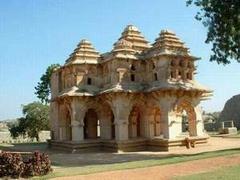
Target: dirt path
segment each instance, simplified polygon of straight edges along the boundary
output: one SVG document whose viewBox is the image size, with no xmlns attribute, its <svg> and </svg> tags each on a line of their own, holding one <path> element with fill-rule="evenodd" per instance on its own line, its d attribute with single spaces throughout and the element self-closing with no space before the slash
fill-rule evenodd
<svg viewBox="0 0 240 180">
<path fill-rule="evenodd" d="M 234 155 L 232 156 L 221 157 L 198 160 L 197 160 L 186 162 L 175 164 L 159 166 L 144 168 L 125 170 L 121 170 L 106 172 L 92 174 L 86 175 L 81 175 L 77 176 L 67 177 L 56 178 L 56 179 L 67 180 L 127 180 L 144 180 L 148 179 L 155 180 L 165 180 L 170 179 L 175 176 L 187 175 L 197 173 L 211 171 L 216 169 L 222 167 L 240 164 L 240 155 Z"/>
</svg>

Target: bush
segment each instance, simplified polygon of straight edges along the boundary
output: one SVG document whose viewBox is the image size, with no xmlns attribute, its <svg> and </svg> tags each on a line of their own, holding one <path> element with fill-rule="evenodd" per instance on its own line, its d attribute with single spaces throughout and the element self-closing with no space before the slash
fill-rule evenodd
<svg viewBox="0 0 240 180">
<path fill-rule="evenodd" d="M 0 177 L 9 176 L 13 178 L 16 178 L 21 177 L 24 171 L 24 163 L 23 163 L 21 155 L 16 153 L 9 153 L 5 152 L 0 154 Z"/>
<path fill-rule="evenodd" d="M 27 176 L 36 176 L 45 175 L 52 171 L 51 164 L 50 159 L 49 161 L 48 155 L 47 155 L 43 153 L 42 154 L 38 152 L 34 152 L 33 156 L 28 159 L 25 163 L 25 168 L 24 175 Z"/>
<path fill-rule="evenodd" d="M 32 156 L 27 158 L 24 161 L 20 153 L 14 153 L 4 152 L 0 154 L 0 177 L 9 177 L 13 178 L 24 177 L 36 176 L 45 175 L 52 171 L 51 164 L 51 162 L 46 154 L 38 152 L 34 152 Z"/>
</svg>

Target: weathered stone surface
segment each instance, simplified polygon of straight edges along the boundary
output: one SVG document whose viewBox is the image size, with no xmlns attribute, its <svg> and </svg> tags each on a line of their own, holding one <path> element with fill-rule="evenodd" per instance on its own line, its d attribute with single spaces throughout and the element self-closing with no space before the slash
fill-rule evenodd
<svg viewBox="0 0 240 180">
<path fill-rule="evenodd" d="M 236 129 L 240 129 L 240 94 L 238 95 L 236 95 L 229 99 L 226 103 L 222 112 L 220 116 L 220 122 L 225 121 L 232 121 L 234 122 L 234 126 L 238 128 Z"/>
</svg>

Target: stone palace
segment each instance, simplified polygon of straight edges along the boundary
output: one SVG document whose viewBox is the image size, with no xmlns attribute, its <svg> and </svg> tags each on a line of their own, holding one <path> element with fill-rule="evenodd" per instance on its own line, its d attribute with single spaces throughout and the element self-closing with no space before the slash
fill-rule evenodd
<svg viewBox="0 0 240 180">
<path fill-rule="evenodd" d="M 211 90 L 200 84 L 194 78 L 196 71 L 195 61 L 200 59 L 191 55 L 188 48 L 184 44 L 172 31 L 166 30 L 162 30 L 154 42 L 151 46 L 136 27 L 132 25 L 128 25 L 124 30 L 110 52 L 99 54 L 88 40 L 81 40 L 64 65 L 54 71 L 51 77 L 51 110 L 50 114 L 51 124 L 52 138 L 49 142 L 50 147 L 72 151 L 105 150 L 118 151 L 153 150 L 166 151 L 173 147 L 185 146 L 187 137 L 194 140 L 196 144 L 207 142 L 208 137 L 204 130 L 202 116 L 202 111 L 199 105 L 201 101 L 206 99 L 213 94 Z"/>
</svg>

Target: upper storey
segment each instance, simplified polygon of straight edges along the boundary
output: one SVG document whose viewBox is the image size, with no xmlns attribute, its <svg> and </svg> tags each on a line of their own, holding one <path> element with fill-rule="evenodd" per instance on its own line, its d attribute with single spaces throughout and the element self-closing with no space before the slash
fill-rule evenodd
<svg viewBox="0 0 240 180">
<path fill-rule="evenodd" d="M 211 91 L 195 81 L 194 76 L 196 69 L 194 63 L 197 58 L 191 55 L 188 48 L 184 44 L 173 32 L 166 30 L 161 31 L 158 37 L 152 45 L 149 45 L 148 41 L 144 38 L 142 34 L 135 26 L 130 25 L 125 28 L 117 42 L 113 44 L 113 49 L 109 52 L 102 54 L 98 53 L 89 41 L 85 40 L 80 41 L 76 48 L 67 60 L 65 64 L 53 73 L 51 82 L 52 94 L 53 98 L 57 96 L 69 95 L 74 96 L 92 96 L 100 93 L 111 92 L 147 92 L 163 90 L 178 89 L 193 91 L 209 92 Z"/>
</svg>

